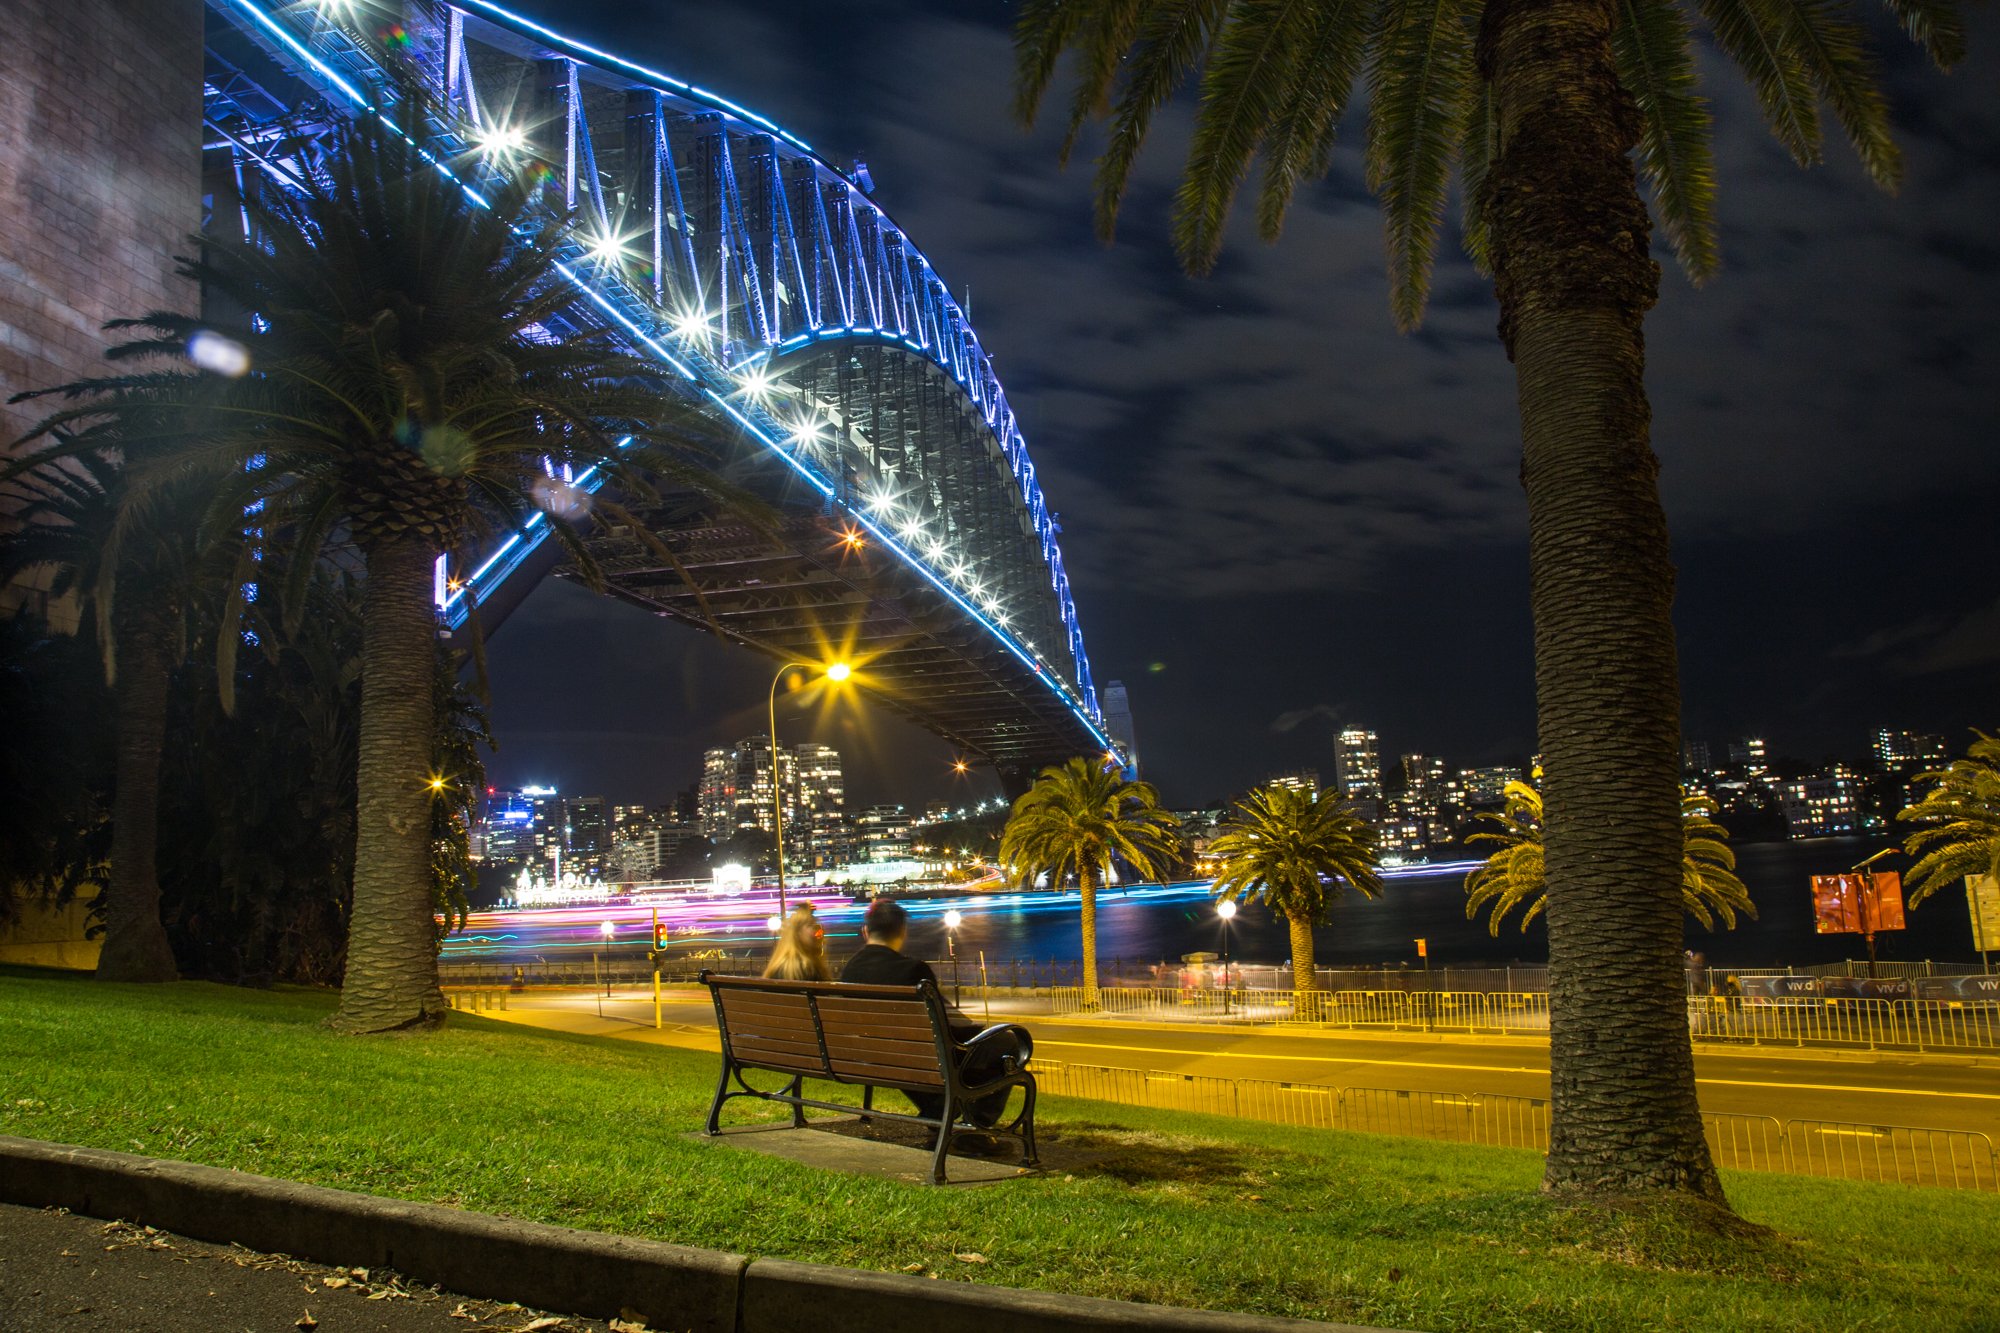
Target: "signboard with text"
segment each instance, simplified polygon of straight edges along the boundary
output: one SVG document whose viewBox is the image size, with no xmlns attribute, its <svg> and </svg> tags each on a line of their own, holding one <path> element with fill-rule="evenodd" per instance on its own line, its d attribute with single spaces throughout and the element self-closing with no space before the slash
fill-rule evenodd
<svg viewBox="0 0 2000 1333">
<path fill-rule="evenodd" d="M 1900 875 L 1895 872 L 1878 872 L 1873 874 L 1849 873 L 1812 877 L 1816 933 L 1858 933 L 1866 935 L 1905 928 L 1904 905 Z"/>
</svg>

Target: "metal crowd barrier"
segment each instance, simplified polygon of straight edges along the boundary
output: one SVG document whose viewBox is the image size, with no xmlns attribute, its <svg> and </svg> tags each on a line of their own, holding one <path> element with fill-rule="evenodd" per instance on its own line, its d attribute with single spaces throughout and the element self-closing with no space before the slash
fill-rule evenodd
<svg viewBox="0 0 2000 1333">
<path fill-rule="evenodd" d="M 1221 1115 L 1305 1128 L 1332 1129 L 1542 1151 L 1548 1147 L 1549 1111 L 1546 1100 L 1501 1094 L 1322 1085 L 1074 1064 L 1037 1058 L 1033 1065 L 1041 1092 L 1157 1109 Z M 1993 1143 L 1985 1133 L 1812 1120 L 1781 1121 L 1762 1115 L 1711 1113 L 1702 1116 L 1712 1155 L 1720 1168 L 1798 1174 L 1850 1180 L 1994 1192 L 2000 1188 Z"/>
<path fill-rule="evenodd" d="M 1223 1020 L 1357 1030 L 1448 1032 L 1539 1037 L 1549 1030 L 1549 996 L 1538 992 L 1351 990 L 1302 992 L 1259 988 L 1100 988 L 1096 1008 L 1086 1007 L 1082 987 L 1055 987 L 1049 992 L 1054 1015 L 1086 1013 L 1168 1020 Z M 1694 997 L 1686 999 L 1689 1030 L 1696 1040 L 1723 1043 L 1852 1046 L 1922 1050 L 2000 1051 L 2000 1003 L 1986 1001 L 1898 1000 L 1813 996 L 1783 997 Z"/>
</svg>

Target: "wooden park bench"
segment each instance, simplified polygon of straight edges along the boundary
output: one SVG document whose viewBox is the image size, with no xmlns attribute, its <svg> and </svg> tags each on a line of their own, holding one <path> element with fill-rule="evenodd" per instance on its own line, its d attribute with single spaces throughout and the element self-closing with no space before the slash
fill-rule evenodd
<svg viewBox="0 0 2000 1333">
<path fill-rule="evenodd" d="M 991 1130 L 1020 1140 L 1024 1168 L 1038 1165 L 1033 1128 L 1037 1083 L 1026 1067 L 1010 1067 L 980 1082 L 967 1082 L 961 1071 L 988 1033 L 962 1044 L 953 1038 L 944 1001 L 934 985 L 888 986 L 777 980 L 703 973 L 700 977 L 713 996 L 722 1049 L 722 1070 L 705 1131 L 719 1135 L 721 1109 L 732 1098 L 749 1097 L 791 1105 L 794 1126 L 804 1127 L 806 1107 L 852 1112 L 853 1106 L 807 1097 L 803 1081 L 810 1078 L 864 1088 L 863 1115 L 923 1124 L 937 1130 L 932 1173 L 934 1183 L 946 1182 L 945 1161 L 961 1116 L 978 1099 L 1018 1087 L 1025 1093 L 1021 1110 L 1010 1123 Z M 881 1110 L 872 1104 L 876 1087 L 940 1095 L 944 1104 L 940 1118 Z M 743 1077 L 749 1069 L 788 1076 L 789 1081 L 772 1092 L 755 1088 Z"/>
</svg>

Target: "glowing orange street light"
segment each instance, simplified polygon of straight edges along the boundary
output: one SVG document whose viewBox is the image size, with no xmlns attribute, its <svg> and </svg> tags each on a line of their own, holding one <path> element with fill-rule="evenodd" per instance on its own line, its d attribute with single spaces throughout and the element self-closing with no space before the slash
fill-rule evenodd
<svg viewBox="0 0 2000 1333">
<path fill-rule="evenodd" d="M 775 701 L 777 685 L 787 672 L 794 669 L 812 670 L 819 665 L 800 661 L 787 661 L 780 666 L 772 681 L 768 702 L 768 714 L 774 822 L 774 847 L 776 858 L 779 916 L 783 916 L 787 907 L 785 867 L 783 844 L 783 791 L 776 724 Z M 837 661 L 823 666 L 824 679 L 837 683 L 845 682 L 852 677 L 852 667 L 846 661 Z"/>
<path fill-rule="evenodd" d="M 843 530 L 842 545 L 851 550 L 858 550 L 865 546 L 866 542 L 862 532 L 853 528 L 848 528 Z"/>
</svg>

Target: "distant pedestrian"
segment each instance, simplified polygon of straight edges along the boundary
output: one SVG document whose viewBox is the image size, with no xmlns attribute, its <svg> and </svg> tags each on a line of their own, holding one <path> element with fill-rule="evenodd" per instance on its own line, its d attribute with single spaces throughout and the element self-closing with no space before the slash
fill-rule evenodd
<svg viewBox="0 0 2000 1333">
<path fill-rule="evenodd" d="M 767 978 L 815 981 L 832 981 L 833 975 L 826 955 L 824 932 L 811 905 L 803 904 L 793 910 L 781 926 L 772 954 L 763 974 Z"/>
</svg>

